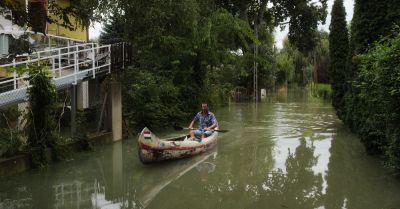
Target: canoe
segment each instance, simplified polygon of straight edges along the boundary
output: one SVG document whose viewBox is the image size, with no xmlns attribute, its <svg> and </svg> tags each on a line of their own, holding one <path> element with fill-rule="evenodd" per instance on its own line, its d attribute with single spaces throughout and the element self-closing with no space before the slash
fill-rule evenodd
<svg viewBox="0 0 400 209">
<path fill-rule="evenodd" d="M 177 159 L 189 157 L 202 153 L 209 149 L 211 149 L 217 144 L 217 140 L 218 132 L 216 131 L 208 137 L 204 138 L 201 142 L 185 140 L 188 136 L 181 136 L 172 138 L 164 139 L 159 138 L 146 127 L 145 127 L 140 134 L 138 140 L 138 150 L 139 158 L 142 163 L 148 163 L 162 161 L 164 160 Z"/>
</svg>

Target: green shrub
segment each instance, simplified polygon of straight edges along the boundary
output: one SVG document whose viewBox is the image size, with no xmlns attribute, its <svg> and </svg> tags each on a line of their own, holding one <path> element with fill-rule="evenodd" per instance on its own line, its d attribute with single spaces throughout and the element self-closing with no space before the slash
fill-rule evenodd
<svg viewBox="0 0 400 209">
<path fill-rule="evenodd" d="M 94 120 L 89 120 L 93 118 L 92 112 L 88 111 L 89 112 L 79 110 L 77 111 L 76 120 L 76 126 L 77 128 L 76 133 L 74 133 L 73 139 L 77 144 L 81 150 L 92 150 L 94 149 L 93 145 L 90 140 L 88 134 L 88 130 L 89 130 L 88 126 L 90 123 L 90 121 L 96 121 Z"/>
<path fill-rule="evenodd" d="M 353 129 L 356 130 L 369 152 L 383 154 L 388 165 L 400 172 L 400 112 L 400 106 L 398 105 L 400 100 L 400 33 L 396 33 L 395 38 L 384 38 L 373 46 L 367 53 L 360 56 L 360 63 L 357 69 L 355 81 L 351 83 L 352 91 L 346 95 L 346 112 L 350 115 Z"/>
<path fill-rule="evenodd" d="M 124 113 L 129 120 L 132 126 L 136 128 L 141 128 L 145 126 L 153 128 L 161 128 L 167 126 L 171 127 L 172 123 L 177 121 L 183 114 L 179 106 L 180 102 L 178 95 L 178 87 L 174 86 L 171 80 L 165 78 L 146 70 L 137 70 L 129 69 L 124 81 L 125 106 Z M 190 100 L 192 98 L 189 97 L 184 99 Z"/>
<path fill-rule="evenodd" d="M 27 135 L 28 139 L 27 143 L 32 157 L 32 162 L 35 167 L 44 167 L 48 162 L 47 151 L 49 147 L 53 149 L 52 155 L 55 160 L 59 160 L 65 157 L 64 149 L 60 148 L 65 145 L 64 141 L 58 136 L 56 122 L 58 118 L 56 114 L 57 104 L 57 94 L 55 86 L 48 72 L 44 67 L 38 66 L 31 66 L 29 73 L 30 77 L 29 78 L 31 86 L 28 90 L 30 104 L 28 109 L 27 120 Z"/>
<path fill-rule="evenodd" d="M 0 129 L 0 157 L 10 157 L 16 154 L 21 151 L 22 145 L 23 145 L 19 131 L 15 129 L 1 128 Z"/>
<path fill-rule="evenodd" d="M 16 154 L 21 150 L 23 145 L 23 141 L 21 137 L 21 133 L 17 126 L 20 113 L 16 104 L 12 106 L 2 107 L 0 110 L 0 157 L 10 157 Z"/>
<path fill-rule="evenodd" d="M 330 84 L 314 83 L 313 82 L 308 85 L 308 89 L 309 89 L 312 96 L 325 99 L 326 100 L 331 100 L 332 98 L 332 91 L 331 86 Z"/>
</svg>

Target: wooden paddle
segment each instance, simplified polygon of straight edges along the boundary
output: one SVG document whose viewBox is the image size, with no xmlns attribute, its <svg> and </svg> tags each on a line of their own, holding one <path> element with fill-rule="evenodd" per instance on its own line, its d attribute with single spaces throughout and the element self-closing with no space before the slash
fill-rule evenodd
<svg viewBox="0 0 400 209">
<path fill-rule="evenodd" d="M 190 129 L 188 128 L 175 125 L 173 125 L 173 128 L 176 130 L 192 130 L 194 129 Z M 228 130 L 223 130 L 215 129 L 213 130 L 219 132 L 224 133 L 230 131 Z"/>
</svg>

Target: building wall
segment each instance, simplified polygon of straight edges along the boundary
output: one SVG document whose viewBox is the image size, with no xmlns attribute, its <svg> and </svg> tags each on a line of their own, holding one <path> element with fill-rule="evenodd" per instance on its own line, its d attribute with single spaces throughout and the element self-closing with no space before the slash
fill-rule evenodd
<svg viewBox="0 0 400 209">
<path fill-rule="evenodd" d="M 61 26 L 59 26 L 55 23 L 51 23 L 53 24 L 47 24 L 47 33 L 53 35 L 62 36 L 70 38 L 77 39 L 84 41 L 88 41 L 88 32 L 87 28 L 77 27 L 79 28 L 75 31 L 71 31 L 68 29 Z M 6 19 L 0 14 L 0 31 L 3 30 L 9 31 L 14 30 L 22 30 L 20 31 L 24 30 L 17 26 L 12 24 L 11 21 Z M 70 0 L 59 0 L 55 1 L 60 5 L 63 6 L 69 6 L 70 2 Z M 70 22 L 74 22 L 73 17 L 71 17 L 72 21 Z M 36 1 L 34 0 L 29 0 L 32 1 Z"/>
<path fill-rule="evenodd" d="M 49 34 L 67 37 L 77 39 L 84 41 L 88 41 L 88 32 L 87 28 L 83 28 L 79 26 L 77 30 L 75 31 L 71 31 L 68 29 L 58 25 L 54 23 L 52 24 L 48 24 L 48 31 L 47 31 Z M 57 3 L 61 6 L 69 6 L 70 2 L 70 0 L 57 0 Z M 74 20 L 70 21 L 73 22 L 74 22 Z"/>
</svg>

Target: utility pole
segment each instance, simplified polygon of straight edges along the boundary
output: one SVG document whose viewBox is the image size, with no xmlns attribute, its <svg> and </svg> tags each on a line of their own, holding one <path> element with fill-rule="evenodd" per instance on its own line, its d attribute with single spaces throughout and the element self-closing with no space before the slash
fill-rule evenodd
<svg viewBox="0 0 400 209">
<path fill-rule="evenodd" d="M 253 80 L 254 98 L 254 102 L 258 102 L 258 64 L 256 60 L 256 59 L 258 55 L 258 47 L 255 43 L 254 46 L 254 54 L 253 71 Z M 258 24 L 259 24 L 258 20 L 258 16 L 256 16 L 256 18 L 254 21 L 255 36 L 258 41 Z M 260 0 L 258 0 L 258 4 L 260 5 Z"/>
</svg>

